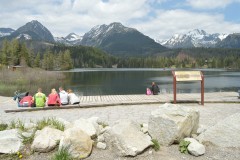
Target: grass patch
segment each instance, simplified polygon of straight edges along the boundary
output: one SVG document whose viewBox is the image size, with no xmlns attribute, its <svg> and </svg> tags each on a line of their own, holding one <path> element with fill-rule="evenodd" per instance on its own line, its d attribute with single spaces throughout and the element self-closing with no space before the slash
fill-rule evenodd
<svg viewBox="0 0 240 160">
<path fill-rule="evenodd" d="M 12 129 L 18 129 L 23 132 L 27 130 L 26 129 L 23 122 L 21 120 L 17 120 L 17 121 L 12 120 L 10 123 L 9 128 Z"/>
<path fill-rule="evenodd" d="M 41 130 L 45 127 L 48 126 L 52 126 L 57 129 L 63 131 L 64 131 L 65 127 L 66 126 L 62 123 L 58 121 L 54 118 L 49 118 L 45 119 L 44 117 L 44 119 L 37 122 L 37 126 L 36 128 L 37 130 Z"/>
<path fill-rule="evenodd" d="M 110 125 L 108 125 L 108 124 L 103 122 L 99 122 L 98 124 L 103 126 L 103 128 L 104 128 Z"/>
<path fill-rule="evenodd" d="M 27 68 L 17 69 L 16 71 L 12 71 L 11 69 L 4 68 L 0 68 L 0 95 L 5 96 L 13 96 L 15 91 L 18 90 L 22 92 L 26 92 L 27 91 L 31 93 L 32 95 L 36 92 L 38 87 L 41 87 L 43 90 L 43 92 L 50 92 L 50 88 L 57 88 L 59 85 L 59 81 L 61 81 L 65 79 L 65 78 L 64 74 L 60 72 L 48 71 L 43 70 L 38 68 L 31 68 L 25 67 Z"/>
<path fill-rule="evenodd" d="M 65 147 L 67 148 L 62 148 L 56 153 L 55 154 L 52 158 L 51 160 L 73 160 L 73 159 L 69 152 L 69 147 Z"/>
<path fill-rule="evenodd" d="M 21 132 L 20 135 L 21 140 L 22 138 L 22 142 L 24 145 L 28 144 L 32 144 L 33 141 L 35 136 L 36 130 L 30 135 L 32 136 L 27 137 L 29 136 L 24 136 Z"/>
<path fill-rule="evenodd" d="M 9 154 L 0 154 L 0 159 L 3 160 L 19 160 L 19 158 L 17 154 L 16 153 L 13 153 Z"/>
<path fill-rule="evenodd" d="M 155 151 L 159 151 L 160 149 L 160 145 L 157 139 L 153 139 L 151 140 L 153 143 L 153 147 Z"/>
<path fill-rule="evenodd" d="M 0 131 L 6 130 L 8 128 L 8 124 L 0 124 Z"/>
</svg>

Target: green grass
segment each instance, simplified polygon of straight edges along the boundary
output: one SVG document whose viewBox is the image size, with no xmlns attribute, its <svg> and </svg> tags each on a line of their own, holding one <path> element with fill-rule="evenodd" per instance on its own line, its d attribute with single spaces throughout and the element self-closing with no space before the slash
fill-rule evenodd
<svg viewBox="0 0 240 160">
<path fill-rule="evenodd" d="M 8 126 L 8 124 L 2 124 L 4 123 L 0 124 L 0 131 L 6 130 Z"/>
<path fill-rule="evenodd" d="M 26 129 L 23 122 L 21 120 L 17 120 L 17 121 L 12 120 L 10 123 L 9 128 L 12 129 L 18 129 L 23 132 L 27 130 Z"/>
<path fill-rule="evenodd" d="M 160 150 L 160 145 L 157 139 L 152 139 L 153 145 L 154 150 L 156 151 Z"/>
<path fill-rule="evenodd" d="M 28 137 L 24 136 L 21 132 L 20 135 L 21 140 L 22 138 L 22 143 L 26 145 L 27 144 L 32 144 L 33 141 L 35 136 L 36 130 L 30 135 L 32 136 Z"/>
<path fill-rule="evenodd" d="M 45 127 L 48 126 L 52 126 L 57 129 L 63 131 L 64 131 L 65 127 L 64 124 L 58 121 L 54 118 L 45 118 L 37 122 L 37 126 L 36 128 L 37 130 L 41 130 Z"/>
<path fill-rule="evenodd" d="M 52 158 L 51 160 L 73 160 L 73 159 L 69 152 L 69 148 L 67 146 L 66 148 L 62 148 L 56 153 L 55 154 Z"/>
</svg>

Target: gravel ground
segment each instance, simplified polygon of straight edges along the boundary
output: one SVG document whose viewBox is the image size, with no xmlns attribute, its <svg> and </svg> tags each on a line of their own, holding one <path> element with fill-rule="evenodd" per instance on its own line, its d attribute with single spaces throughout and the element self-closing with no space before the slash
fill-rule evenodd
<svg viewBox="0 0 240 160">
<path fill-rule="evenodd" d="M 0 97 L 0 121 L 4 122 L 8 122 L 19 119 L 26 122 L 30 120 L 36 120 L 41 119 L 45 117 L 58 117 L 63 118 L 71 122 L 80 118 L 89 118 L 95 116 L 99 118 L 107 123 L 111 126 L 115 121 L 125 119 L 130 119 L 135 121 L 139 123 L 147 123 L 150 114 L 153 110 L 157 109 L 160 104 L 137 105 L 121 106 L 100 107 L 96 108 L 84 108 L 72 109 L 56 110 L 38 111 L 30 112 L 8 113 L 3 112 L 6 109 L 11 109 L 16 108 L 16 102 L 12 101 L 11 98 L 4 97 Z M 157 152 L 150 148 L 145 151 L 141 154 L 135 157 L 119 157 L 113 154 L 112 150 L 100 150 L 94 147 L 91 155 L 86 160 L 149 160 L 186 160 L 190 159 L 205 160 L 236 160 L 240 158 L 240 149 L 232 148 L 220 148 L 212 146 L 206 146 L 206 151 L 205 155 L 198 157 L 194 157 L 190 155 L 181 154 L 178 150 L 178 145 L 173 145 L 169 147 L 163 147 Z M 209 127 L 215 125 L 219 121 L 235 113 L 240 112 L 240 103 L 223 103 L 219 104 L 211 103 L 207 103 L 203 106 L 196 104 L 183 104 L 181 105 L 199 110 L 200 114 L 200 125 L 204 125 Z M 27 158 L 33 160 L 46 159 L 50 159 L 55 152 L 49 153 L 35 153 Z"/>
</svg>

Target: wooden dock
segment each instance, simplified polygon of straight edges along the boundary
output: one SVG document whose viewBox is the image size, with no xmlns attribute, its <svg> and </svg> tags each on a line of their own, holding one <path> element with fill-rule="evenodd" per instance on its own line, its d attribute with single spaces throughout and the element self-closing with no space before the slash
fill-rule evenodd
<svg viewBox="0 0 240 160">
<path fill-rule="evenodd" d="M 13 109 L 9 109 L 5 110 L 6 113 L 11 112 L 15 112 L 34 111 L 43 110 L 64 109 L 80 108 L 99 107 L 111 106 L 122 105 L 152 104 L 173 103 L 173 94 L 168 94 L 150 95 L 146 95 L 140 94 L 142 95 L 110 95 L 88 96 L 84 96 L 80 97 L 80 105 L 69 105 L 61 107 L 51 107 L 37 108 L 17 107 L 10 107 Z M 207 103 L 239 103 L 239 107 L 240 105 L 240 100 L 238 96 L 239 96 L 237 92 L 216 92 L 212 93 L 205 93 L 204 96 L 204 102 Z M 199 103 L 200 107 L 201 98 L 201 94 L 199 93 L 192 93 L 180 94 L 181 93 L 177 94 L 177 103 Z"/>
</svg>

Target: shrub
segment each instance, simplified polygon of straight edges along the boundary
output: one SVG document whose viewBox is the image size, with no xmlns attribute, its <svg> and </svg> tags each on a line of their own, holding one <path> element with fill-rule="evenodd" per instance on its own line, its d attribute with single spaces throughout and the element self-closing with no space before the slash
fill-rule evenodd
<svg viewBox="0 0 240 160">
<path fill-rule="evenodd" d="M 52 159 L 53 160 L 73 160 L 73 159 L 69 152 L 69 147 L 65 147 L 67 148 L 62 148 L 56 153 L 55 154 Z"/>
<path fill-rule="evenodd" d="M 184 154 L 188 153 L 188 149 L 187 148 L 190 143 L 189 141 L 181 140 L 179 144 L 179 151 L 182 153 L 186 153 Z"/>
<path fill-rule="evenodd" d="M 0 124 L 0 131 L 6 130 L 8 126 L 8 124 Z"/>
</svg>

